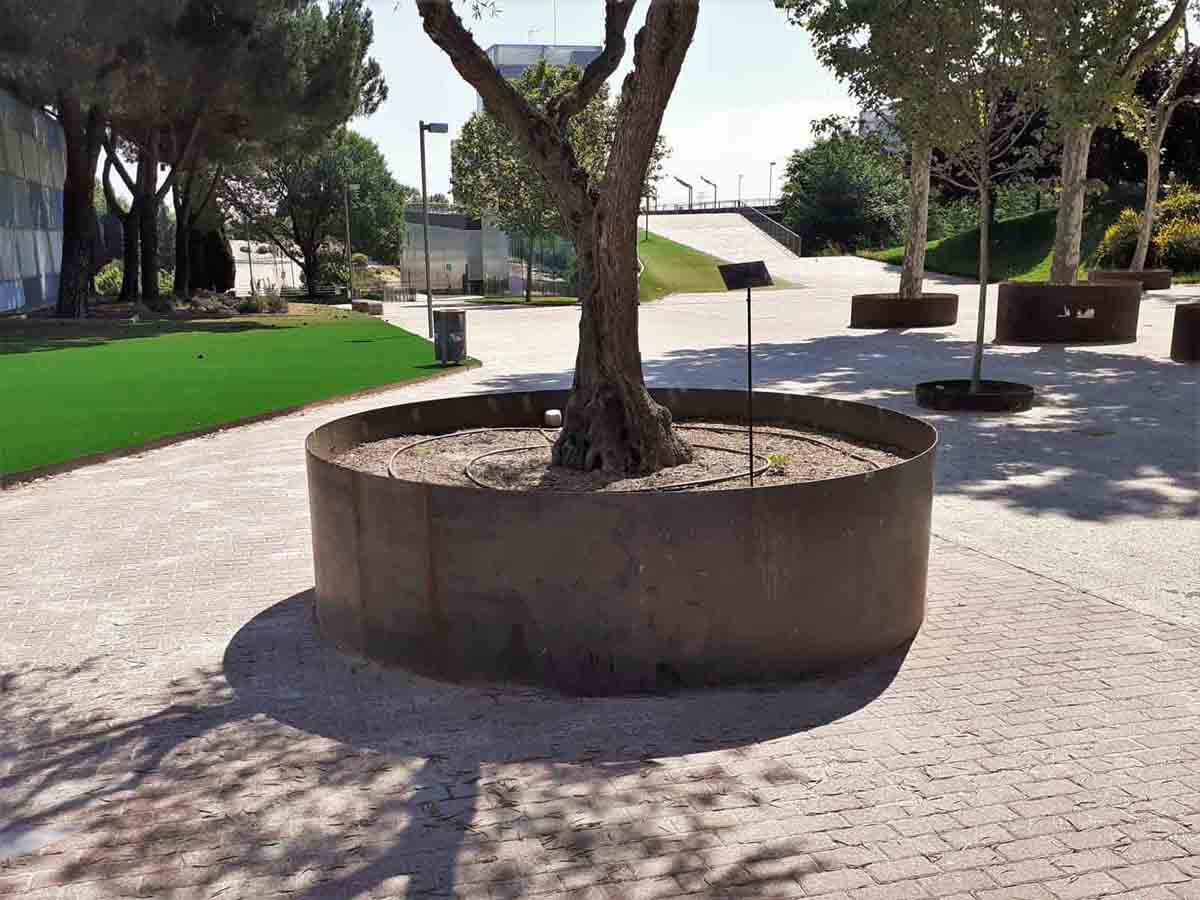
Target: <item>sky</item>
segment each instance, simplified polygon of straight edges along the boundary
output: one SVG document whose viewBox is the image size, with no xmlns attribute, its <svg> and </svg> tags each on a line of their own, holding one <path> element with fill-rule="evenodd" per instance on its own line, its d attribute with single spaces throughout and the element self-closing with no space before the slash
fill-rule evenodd
<svg viewBox="0 0 1200 900">
<path fill-rule="evenodd" d="M 717 184 L 718 199 L 736 199 L 740 173 L 744 198 L 767 196 L 771 161 L 777 162 L 773 194 L 777 195 L 788 155 L 811 142 L 810 122 L 832 114 L 854 115 L 856 107 L 843 86 L 816 61 L 804 31 L 790 24 L 770 0 L 702 0 L 697 31 L 664 118 L 662 132 L 672 149 L 664 171 L 693 184 L 697 199 L 711 199 L 712 189 L 700 180 L 702 175 Z M 476 93 L 454 70 L 444 53 L 423 33 L 414 0 L 372 0 L 376 36 L 371 52 L 383 68 L 389 87 L 389 98 L 372 117 L 354 120 L 352 127 L 377 141 L 398 181 L 420 187 L 419 120 L 449 123 L 450 135 L 426 134 L 429 192 L 449 192 L 449 143 L 476 108 Z M 466 21 L 483 49 L 494 43 L 555 43 L 555 18 L 558 44 L 601 44 L 603 40 L 603 3 L 599 0 L 500 0 L 498 16 Z M 612 80 L 615 95 L 631 64 L 633 35 L 644 20 L 648 0 L 640 0 L 630 20 L 625 61 Z M 687 190 L 668 177 L 659 184 L 660 202 L 686 202 Z M 456 3 L 465 19 L 463 0 Z"/>
</svg>

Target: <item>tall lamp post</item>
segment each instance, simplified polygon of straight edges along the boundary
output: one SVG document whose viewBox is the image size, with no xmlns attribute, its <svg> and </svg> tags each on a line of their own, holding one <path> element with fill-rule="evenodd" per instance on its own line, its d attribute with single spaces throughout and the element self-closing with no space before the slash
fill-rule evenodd
<svg viewBox="0 0 1200 900">
<path fill-rule="evenodd" d="M 742 188 L 743 174 L 739 173 L 738 178 L 738 206 L 741 207 L 742 203 Z"/>
<path fill-rule="evenodd" d="M 428 334 L 431 341 L 434 336 L 429 237 L 429 219 L 426 170 L 425 137 L 426 132 L 442 134 L 448 133 L 448 124 L 433 122 L 428 124 L 423 120 L 419 121 L 420 130 L 420 151 L 423 217 L 423 231 L 425 282 L 427 301 Z"/>
<path fill-rule="evenodd" d="M 776 162 L 772 160 L 769 165 L 769 180 L 768 203 L 769 206 L 773 201 L 773 173 Z"/>
<path fill-rule="evenodd" d="M 701 175 L 700 180 L 713 188 L 713 208 L 716 208 L 718 200 L 717 184 Z"/>
<path fill-rule="evenodd" d="M 347 267 L 347 302 L 353 302 L 353 272 L 351 242 L 350 203 L 351 195 L 359 190 L 359 184 L 347 182 L 345 186 L 345 214 L 346 230 L 345 259 Z"/>
<path fill-rule="evenodd" d="M 693 186 L 677 176 L 672 176 L 678 183 L 688 189 L 689 195 L 688 207 L 690 210 L 693 206 Z"/>
</svg>

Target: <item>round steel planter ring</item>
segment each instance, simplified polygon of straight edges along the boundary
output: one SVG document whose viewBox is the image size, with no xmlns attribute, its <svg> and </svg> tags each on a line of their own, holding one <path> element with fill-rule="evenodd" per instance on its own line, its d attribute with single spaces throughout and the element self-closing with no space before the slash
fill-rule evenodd
<svg viewBox="0 0 1200 900">
<path fill-rule="evenodd" d="M 921 407 L 941 411 L 1014 412 L 1022 412 L 1031 408 L 1035 399 L 1035 392 L 1032 386 L 1013 382 L 982 380 L 979 392 L 971 393 L 971 379 L 947 379 L 919 383 L 915 389 L 915 400 Z"/>
<path fill-rule="evenodd" d="M 315 610 L 321 633 L 348 651 L 447 680 L 515 680 L 582 694 L 608 694 L 789 677 L 843 667 L 890 651 L 915 636 L 924 616 L 936 431 L 923 421 L 874 406 L 782 393 L 756 392 L 755 412 L 763 421 L 814 427 L 904 448 L 912 457 L 883 469 L 824 481 L 725 490 L 591 494 L 492 490 L 411 482 L 342 467 L 332 460 L 350 447 L 391 437 L 440 434 L 471 428 L 540 427 L 545 410 L 565 407 L 567 392 L 545 391 L 451 398 L 379 409 L 329 422 L 308 435 L 306 450 L 316 581 Z M 679 419 L 741 420 L 746 396 L 739 391 L 657 390 L 651 393 Z"/>
<path fill-rule="evenodd" d="M 996 341 L 1000 343 L 1106 343 L 1136 341 L 1142 290 L 1140 282 L 1098 281 L 1080 284 L 1024 283 L 1003 282 L 999 287 L 996 330 Z"/>
<path fill-rule="evenodd" d="M 1089 283 L 1104 282 L 1135 282 L 1140 284 L 1145 291 L 1170 289 L 1172 285 L 1173 272 L 1169 269 L 1148 269 L 1140 271 L 1120 270 L 1091 270 L 1088 274 Z"/>
<path fill-rule="evenodd" d="M 900 298 L 898 294 L 859 294 L 852 297 L 850 328 L 892 329 L 897 328 L 940 327 L 955 324 L 957 320 L 959 299 L 956 294 L 930 294 L 911 299 Z"/>
</svg>

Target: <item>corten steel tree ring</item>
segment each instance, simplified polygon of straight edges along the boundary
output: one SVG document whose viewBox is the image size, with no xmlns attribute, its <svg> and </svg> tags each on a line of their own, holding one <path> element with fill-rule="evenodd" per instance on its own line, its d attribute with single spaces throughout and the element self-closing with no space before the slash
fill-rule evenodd
<svg viewBox="0 0 1200 900">
<path fill-rule="evenodd" d="M 957 322 L 959 298 L 956 294 L 942 293 L 927 293 L 918 298 L 903 298 L 893 293 L 877 294 L 859 294 L 852 297 L 850 328 L 877 329 L 937 327 L 953 325 Z"/>
<path fill-rule="evenodd" d="M 1100 282 L 1081 284 L 1024 283 L 1004 282 L 999 287 L 996 332 L 997 343 L 1126 343 L 1136 341 L 1142 290 L 1138 282 Z"/>
<path fill-rule="evenodd" d="M 330 422 L 308 435 L 307 464 L 316 575 L 315 604 L 320 631 L 347 651 L 447 680 L 512 680 L 551 686 L 570 693 L 608 694 L 789 677 L 847 666 L 890 651 L 915 636 L 924 616 L 936 431 L 920 420 L 873 406 L 798 395 L 757 392 L 754 405 L 761 420 L 815 427 L 903 448 L 911 457 L 891 467 L 824 481 L 710 491 L 613 494 L 504 491 L 403 481 L 340 466 L 332 459 L 356 445 L 409 434 L 442 434 L 475 427 L 540 426 L 545 410 L 565 407 L 566 391 L 543 391 L 453 398 L 377 409 Z M 678 418 L 740 421 L 746 398 L 741 391 L 657 390 L 651 393 Z"/>
<path fill-rule="evenodd" d="M 1088 274 L 1089 283 L 1106 282 L 1121 282 L 1130 281 L 1139 283 L 1144 291 L 1165 290 L 1172 288 L 1173 271 L 1169 269 L 1148 269 L 1140 271 L 1120 270 L 1091 270 Z"/>
<path fill-rule="evenodd" d="M 1021 412 L 1029 410 L 1035 402 L 1035 391 L 1033 387 L 1022 383 L 981 379 L 979 390 L 971 392 L 971 379 L 944 379 L 919 383 L 915 387 L 915 397 L 917 404 L 925 408 L 940 411 L 1001 413 Z"/>
<path fill-rule="evenodd" d="M 1200 302 L 1179 304 L 1175 308 L 1170 355 L 1172 360 L 1179 362 L 1192 363 L 1200 362 Z"/>
</svg>

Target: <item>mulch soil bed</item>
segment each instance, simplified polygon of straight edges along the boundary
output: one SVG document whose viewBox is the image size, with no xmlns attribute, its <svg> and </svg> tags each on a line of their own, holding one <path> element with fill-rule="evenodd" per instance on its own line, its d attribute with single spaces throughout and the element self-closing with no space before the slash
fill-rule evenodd
<svg viewBox="0 0 1200 900">
<path fill-rule="evenodd" d="M 463 431 L 421 444 L 429 435 L 406 435 L 356 446 L 335 458 L 340 465 L 387 477 L 390 461 L 393 475 L 403 480 L 442 485 L 486 487 L 500 490 L 570 492 L 617 492 L 671 490 L 716 490 L 748 487 L 748 437 L 744 425 L 707 421 L 688 421 L 676 425 L 693 449 L 693 461 L 640 478 L 616 478 L 601 472 L 584 472 L 551 465 L 551 446 L 558 429 Z M 842 435 L 812 430 L 801 430 L 773 422 L 755 426 L 755 486 L 773 486 L 843 477 L 893 465 L 908 457 L 898 448 L 875 445 Z"/>
</svg>

